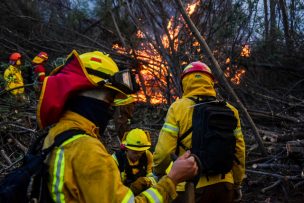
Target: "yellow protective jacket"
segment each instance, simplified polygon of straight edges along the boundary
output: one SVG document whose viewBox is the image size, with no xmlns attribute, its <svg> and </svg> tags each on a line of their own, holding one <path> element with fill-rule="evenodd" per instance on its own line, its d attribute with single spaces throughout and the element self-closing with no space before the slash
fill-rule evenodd
<svg viewBox="0 0 304 203">
<path fill-rule="evenodd" d="M 216 94 L 213 82 L 209 77 L 201 73 L 187 74 L 183 80 L 183 89 L 184 93 L 182 98 L 174 102 L 169 109 L 163 126 L 160 133 L 153 158 L 153 169 L 156 174 L 164 174 L 171 161 L 170 154 L 175 152 L 177 144 L 177 138 L 186 132 L 192 125 L 192 116 L 195 102 L 187 97 L 204 96 L 215 96 Z M 233 111 L 235 116 L 237 119 L 237 127 L 234 132 L 236 139 L 236 156 L 240 162 L 240 164 L 235 163 L 231 171 L 225 175 L 225 179 L 222 179 L 221 174 L 213 176 L 208 176 L 208 181 L 206 176 L 202 176 L 197 184 L 197 188 L 203 187 L 221 182 L 227 182 L 235 184 L 235 186 L 239 186 L 244 178 L 245 168 L 245 145 L 241 128 L 238 112 L 233 106 L 227 103 L 227 106 Z M 191 148 L 192 132 L 187 137 L 182 140 L 182 144 L 188 148 Z M 179 184 L 177 188 L 178 191 L 184 191 L 184 184 Z M 181 146 L 179 156 L 182 155 L 185 151 Z"/>
<path fill-rule="evenodd" d="M 4 74 L 4 78 L 6 82 L 6 90 L 12 89 L 20 86 L 24 86 L 22 74 L 20 69 L 12 65 L 11 65 L 5 70 Z M 24 93 L 24 88 L 18 88 L 16 89 L 11 91 L 11 92 L 13 95 L 22 94 Z"/>
<path fill-rule="evenodd" d="M 46 161 L 49 167 L 49 180 L 48 187 L 54 202 L 79 202 L 98 203 L 103 202 L 107 203 L 116 202 L 168 202 L 176 197 L 175 186 L 171 179 L 166 176 L 160 180 L 158 184 L 146 190 L 139 195 L 135 197 L 130 189 L 124 185 L 121 181 L 119 169 L 112 157 L 107 151 L 104 145 L 99 141 L 98 128 L 90 121 L 76 113 L 67 111 L 53 128 L 51 128 L 44 142 L 44 148 L 48 147 L 54 142 L 54 138 L 59 134 L 70 129 L 76 129 L 83 130 L 86 134 L 77 135 L 67 140 L 59 147 L 54 149 Z"/>
</svg>

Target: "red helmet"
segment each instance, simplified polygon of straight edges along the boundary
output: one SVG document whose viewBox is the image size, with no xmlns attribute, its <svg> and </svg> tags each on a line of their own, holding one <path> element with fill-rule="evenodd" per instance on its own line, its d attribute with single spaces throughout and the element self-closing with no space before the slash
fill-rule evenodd
<svg viewBox="0 0 304 203">
<path fill-rule="evenodd" d="M 20 60 L 21 58 L 21 54 L 17 52 L 15 52 L 10 55 L 9 60 L 14 61 Z"/>
<path fill-rule="evenodd" d="M 48 58 L 48 54 L 45 52 L 40 52 L 37 56 L 45 60 L 49 59 Z"/>
<path fill-rule="evenodd" d="M 214 79 L 214 77 L 211 71 L 211 70 L 206 64 L 199 61 L 195 61 L 197 62 L 193 62 L 186 66 L 182 73 L 181 77 L 181 81 L 185 76 L 186 75 L 190 73 L 196 72 L 200 72 L 205 73 L 212 78 L 213 81 Z"/>
</svg>

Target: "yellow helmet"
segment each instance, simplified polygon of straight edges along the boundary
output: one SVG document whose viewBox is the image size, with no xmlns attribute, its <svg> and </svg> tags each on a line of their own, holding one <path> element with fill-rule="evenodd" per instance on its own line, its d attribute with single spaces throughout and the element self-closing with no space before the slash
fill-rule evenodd
<svg viewBox="0 0 304 203">
<path fill-rule="evenodd" d="M 133 78 L 130 74 L 130 71 L 128 70 L 119 71 L 117 64 L 108 55 L 98 51 L 94 51 L 92 52 L 88 52 L 80 55 L 79 57 L 81 61 L 89 76 L 89 79 L 93 81 L 93 83 L 110 88 L 118 92 L 123 94 L 123 98 L 127 98 L 127 94 L 133 93 L 133 91 L 137 91 L 135 86 L 137 86 Z"/>
<path fill-rule="evenodd" d="M 36 64 L 40 64 L 48 60 L 48 54 L 45 52 L 40 52 L 37 56 L 36 55 L 32 61 L 32 63 Z"/>
<path fill-rule="evenodd" d="M 136 151 L 144 151 L 150 148 L 151 146 L 151 141 L 149 132 L 143 130 L 138 128 L 136 128 L 128 132 L 126 132 L 122 140 L 122 144 L 128 149 L 130 149 Z"/>
</svg>

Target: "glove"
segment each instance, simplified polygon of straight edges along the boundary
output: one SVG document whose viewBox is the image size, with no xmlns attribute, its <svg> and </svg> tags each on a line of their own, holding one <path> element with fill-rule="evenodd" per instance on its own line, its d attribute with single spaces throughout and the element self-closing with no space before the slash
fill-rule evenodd
<svg viewBox="0 0 304 203">
<path fill-rule="evenodd" d="M 131 182 L 130 188 L 135 196 L 139 194 L 145 190 L 152 186 L 152 182 L 149 178 L 145 177 L 141 177 L 139 178 L 135 181 L 132 184 Z"/>
<path fill-rule="evenodd" d="M 158 180 L 159 179 L 155 176 L 150 176 L 146 177 L 147 180 L 148 178 L 151 184 L 150 185 L 152 186 L 157 184 Z"/>
<path fill-rule="evenodd" d="M 234 202 L 240 202 L 242 198 L 242 193 L 241 186 L 236 186 L 238 187 L 234 187 Z"/>
</svg>

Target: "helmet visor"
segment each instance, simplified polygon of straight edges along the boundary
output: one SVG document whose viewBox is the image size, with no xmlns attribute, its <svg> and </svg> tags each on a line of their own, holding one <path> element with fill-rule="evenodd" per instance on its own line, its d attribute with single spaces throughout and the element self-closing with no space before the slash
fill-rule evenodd
<svg viewBox="0 0 304 203">
<path fill-rule="evenodd" d="M 136 92 L 139 90 L 139 86 L 137 83 L 135 78 L 135 74 L 133 74 L 129 69 L 127 70 L 123 70 L 116 73 L 114 75 L 112 78 L 112 82 L 111 80 L 113 86 L 116 87 L 121 90 L 127 94 L 131 94 Z"/>
</svg>

